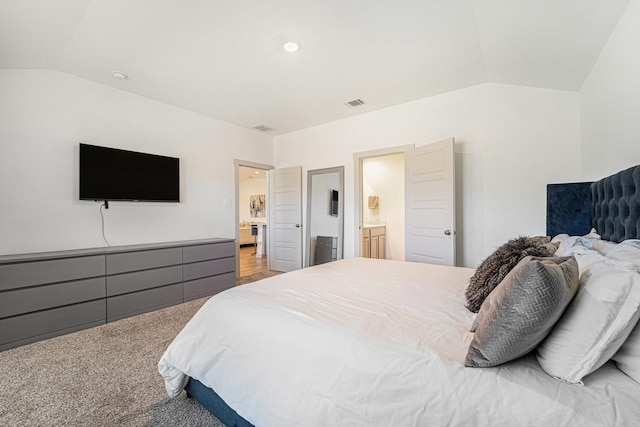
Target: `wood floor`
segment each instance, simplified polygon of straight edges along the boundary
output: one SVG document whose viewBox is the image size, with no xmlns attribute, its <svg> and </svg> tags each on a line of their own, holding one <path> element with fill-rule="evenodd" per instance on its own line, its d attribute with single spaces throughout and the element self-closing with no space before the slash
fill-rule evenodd
<svg viewBox="0 0 640 427">
<path fill-rule="evenodd" d="M 240 248 L 240 277 L 242 277 L 250 275 L 268 270 L 267 258 L 263 257 L 259 258 L 251 254 L 255 253 L 255 246 L 246 246 Z"/>
</svg>

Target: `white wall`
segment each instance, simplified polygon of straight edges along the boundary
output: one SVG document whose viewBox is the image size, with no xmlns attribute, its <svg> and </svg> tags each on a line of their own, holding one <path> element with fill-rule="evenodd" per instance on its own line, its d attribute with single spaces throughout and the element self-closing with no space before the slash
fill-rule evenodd
<svg viewBox="0 0 640 427">
<path fill-rule="evenodd" d="M 631 0 L 580 92 L 582 156 L 583 179 L 588 180 L 595 180 L 640 163 L 640 77 L 640 30 L 640 0 Z"/>
<path fill-rule="evenodd" d="M 571 92 L 494 84 L 484 84 L 276 137 L 274 141 L 274 160 L 277 168 L 300 165 L 306 170 L 345 165 L 345 257 L 353 256 L 356 234 L 354 212 L 354 166 L 353 153 L 408 144 L 422 145 L 455 136 L 458 217 L 457 228 L 459 265 L 474 267 L 497 246 L 517 235 L 544 234 L 546 226 L 546 183 L 574 181 L 580 174 L 579 103 L 578 93 Z"/>
<path fill-rule="evenodd" d="M 261 222 L 268 223 L 268 206 L 265 206 L 265 217 L 251 217 L 250 208 L 250 196 L 262 194 L 268 197 L 267 182 L 266 178 L 255 178 L 246 180 L 239 183 L 239 199 L 238 203 L 239 209 L 239 222 Z M 268 199 L 264 205 L 268 205 Z"/>
<path fill-rule="evenodd" d="M 0 254 L 105 246 L 100 231 L 99 204 L 77 200 L 77 143 L 82 142 L 180 157 L 182 169 L 182 204 L 114 203 L 105 213 L 107 238 L 114 245 L 218 236 L 235 237 L 234 207 L 223 206 L 224 199 L 233 200 L 234 158 L 286 167 L 300 164 L 307 170 L 345 165 L 345 256 L 353 256 L 355 239 L 353 153 L 407 144 L 421 145 L 451 137 L 456 137 L 458 209 L 459 264 L 474 267 L 495 247 L 516 234 L 544 234 L 545 183 L 597 178 L 638 163 L 640 156 L 640 81 L 634 77 L 640 73 L 640 58 L 628 52 L 639 52 L 640 40 L 634 26 L 640 22 L 639 0 L 632 1 L 579 95 L 569 92 L 493 84 L 485 84 L 276 137 L 272 153 L 270 137 L 220 121 L 59 72 L 44 70 L 0 70 L 0 199 Z"/>
<path fill-rule="evenodd" d="M 235 237 L 235 206 L 224 206 L 224 201 L 234 201 L 234 158 L 272 164 L 272 141 L 268 136 L 57 71 L 41 70 L 0 70 L 0 224 L 0 254 L 7 254 L 104 246 L 98 203 L 77 200 L 78 142 L 179 157 L 181 162 L 182 202 L 178 204 L 113 202 L 105 214 L 105 229 L 107 238 L 112 245 L 133 244 L 210 237 Z"/>
<path fill-rule="evenodd" d="M 382 224 L 386 226 L 385 250 L 386 258 L 396 260 L 404 260 L 405 254 L 405 225 L 404 182 L 405 178 L 404 167 L 404 154 L 399 153 L 383 156 L 363 159 L 362 168 L 363 184 L 363 224 Z M 368 196 L 378 196 L 378 208 L 374 210 L 368 210 Z"/>
</svg>

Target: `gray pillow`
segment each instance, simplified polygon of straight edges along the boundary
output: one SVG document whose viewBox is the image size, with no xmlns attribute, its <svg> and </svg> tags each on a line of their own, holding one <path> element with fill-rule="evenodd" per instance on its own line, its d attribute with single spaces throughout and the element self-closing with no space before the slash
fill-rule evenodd
<svg viewBox="0 0 640 427">
<path fill-rule="evenodd" d="M 552 245 L 548 245 L 550 239 L 545 236 L 537 236 L 533 237 L 521 236 L 510 240 L 498 248 L 479 265 L 474 274 L 470 279 L 469 284 L 465 292 L 467 302 L 466 307 L 472 312 L 477 313 L 485 299 L 491 292 L 518 263 L 522 259 L 527 256 L 548 257 L 553 256 L 557 248 Z"/>
<path fill-rule="evenodd" d="M 522 259 L 493 291 L 482 305 L 478 314 L 478 321 L 473 323 L 477 328 L 469 347 L 465 362 L 467 367 L 491 367 L 513 360 L 531 351 L 547 336 L 578 290 L 578 265 L 574 257 L 539 258 L 530 256 Z"/>
</svg>

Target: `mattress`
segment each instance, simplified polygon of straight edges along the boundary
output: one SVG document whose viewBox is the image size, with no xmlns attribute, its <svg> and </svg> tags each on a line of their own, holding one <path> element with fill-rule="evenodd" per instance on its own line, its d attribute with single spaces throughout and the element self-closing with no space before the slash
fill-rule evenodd
<svg viewBox="0 0 640 427">
<path fill-rule="evenodd" d="M 466 368 L 463 363 L 472 335 L 469 331 L 475 315 L 465 308 L 464 292 L 473 269 L 365 258 L 351 258 L 288 273 L 228 290 L 211 298 L 189 322 L 168 348 L 158 364 L 169 396 L 178 396 L 191 376 L 212 389 L 243 418 L 257 426 L 340 426 L 514 425 L 620 426 L 637 424 L 640 419 L 640 385 L 619 370 L 611 361 L 586 378 L 583 386 L 563 383 L 549 376 L 541 368 L 532 354 L 495 368 Z"/>
</svg>

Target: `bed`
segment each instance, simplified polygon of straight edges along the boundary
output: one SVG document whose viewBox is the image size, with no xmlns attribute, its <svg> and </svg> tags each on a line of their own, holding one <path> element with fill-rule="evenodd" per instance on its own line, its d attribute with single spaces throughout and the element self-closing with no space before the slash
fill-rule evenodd
<svg viewBox="0 0 640 427">
<path fill-rule="evenodd" d="M 640 236 L 640 167 L 635 167 L 589 185 L 589 224 L 597 230 L 578 237 L 559 232 L 554 242 L 560 255 L 542 259 L 530 256 L 519 262 L 489 294 L 478 315 L 469 310 L 465 292 L 476 273 L 475 269 L 362 258 L 346 259 L 280 275 L 228 290 L 211 298 L 182 330 L 163 355 L 158 365 L 169 396 L 178 396 L 184 389 L 228 426 L 323 426 L 528 425 L 623 426 L 640 424 L 640 353 L 640 327 L 633 329 L 640 316 L 640 255 L 640 244 L 634 246 Z M 548 265 L 557 280 L 558 265 L 566 266 L 564 279 L 576 281 L 572 293 L 564 298 L 567 303 L 554 309 L 558 315 L 534 344 L 518 348 L 517 358 L 479 369 L 470 360 L 471 349 L 487 328 L 507 279 L 516 280 L 524 262 Z M 596 304 L 592 310 L 609 310 L 618 303 L 620 313 L 602 334 L 580 331 L 574 344 L 571 328 L 592 324 L 602 313 L 583 319 L 583 305 Z M 613 295 L 601 267 L 624 272 L 624 296 Z M 592 347 L 578 364 L 570 353 L 590 339 L 607 340 L 595 354 Z M 566 221 L 575 222 L 576 211 L 564 209 Z M 481 351 L 480 365 L 492 357 Z M 571 267 L 580 273 L 580 288 L 577 275 L 572 279 Z M 621 254 L 622 259 L 607 258 L 607 254 Z M 597 299 L 590 298 L 595 288 L 600 290 Z M 520 311 L 519 318 L 528 319 L 529 313 Z"/>
</svg>

